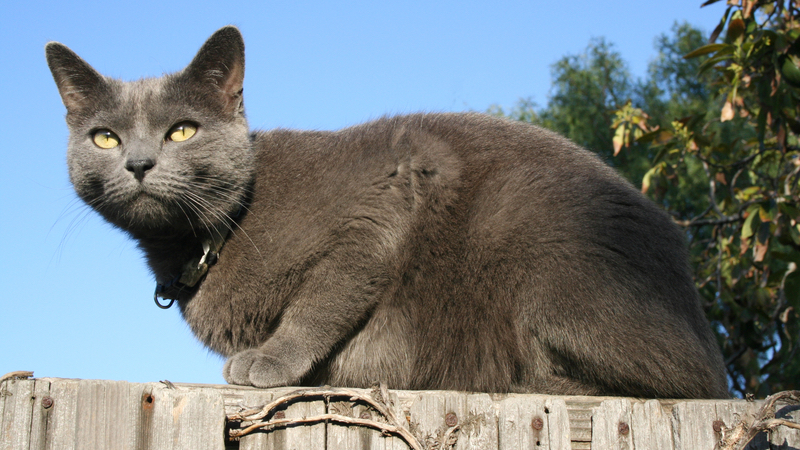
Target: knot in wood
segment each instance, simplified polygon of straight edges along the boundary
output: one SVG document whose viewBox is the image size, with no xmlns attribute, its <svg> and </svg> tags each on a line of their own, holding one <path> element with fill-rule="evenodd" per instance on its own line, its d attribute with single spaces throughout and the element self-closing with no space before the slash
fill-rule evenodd
<svg viewBox="0 0 800 450">
<path fill-rule="evenodd" d="M 154 405 L 154 398 L 152 394 L 147 392 L 145 392 L 142 396 L 141 401 L 141 405 L 143 410 L 147 411 L 148 410 L 152 410 Z"/>
</svg>

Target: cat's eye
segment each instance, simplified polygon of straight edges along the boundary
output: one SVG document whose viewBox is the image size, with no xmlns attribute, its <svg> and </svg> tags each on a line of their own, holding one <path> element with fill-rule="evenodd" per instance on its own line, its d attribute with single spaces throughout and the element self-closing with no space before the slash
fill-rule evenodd
<svg viewBox="0 0 800 450">
<path fill-rule="evenodd" d="M 167 135 L 167 139 L 176 142 L 180 142 L 185 141 L 189 139 L 194 136 L 197 131 L 197 127 L 193 124 L 187 122 L 183 122 L 178 124 L 171 128 Z"/>
<path fill-rule="evenodd" d="M 93 142 L 99 147 L 103 149 L 109 149 L 117 147 L 120 143 L 120 139 L 116 134 L 109 130 L 105 129 L 101 129 L 93 133 Z"/>
</svg>

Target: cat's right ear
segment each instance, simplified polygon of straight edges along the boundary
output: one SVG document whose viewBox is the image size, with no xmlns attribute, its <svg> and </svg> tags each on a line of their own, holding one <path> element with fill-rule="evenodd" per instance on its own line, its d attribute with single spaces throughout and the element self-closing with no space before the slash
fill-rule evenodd
<svg viewBox="0 0 800 450">
<path fill-rule="evenodd" d="M 75 114 L 91 107 L 97 102 L 97 94 L 106 86 L 104 78 L 87 63 L 65 45 L 57 42 L 49 42 L 45 47 L 46 59 L 68 113 Z"/>
<path fill-rule="evenodd" d="M 210 88 L 220 95 L 221 105 L 228 112 L 239 113 L 243 112 L 242 96 L 244 72 L 244 42 L 240 32 L 235 26 L 226 26 L 215 32 L 205 43 L 187 68 L 183 71 L 183 75 L 200 85 Z"/>
</svg>

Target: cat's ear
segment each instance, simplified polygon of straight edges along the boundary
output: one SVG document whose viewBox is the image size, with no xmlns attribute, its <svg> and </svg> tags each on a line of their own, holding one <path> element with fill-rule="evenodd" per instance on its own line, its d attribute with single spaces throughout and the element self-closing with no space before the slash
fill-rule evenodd
<svg viewBox="0 0 800 450">
<path fill-rule="evenodd" d="M 97 100 L 97 95 L 106 89 L 105 79 L 87 63 L 65 45 L 57 42 L 49 42 L 45 48 L 47 62 L 57 86 L 63 102 L 69 113 L 77 113 L 93 106 Z"/>
<path fill-rule="evenodd" d="M 242 96 L 244 72 L 244 42 L 240 32 L 235 26 L 227 26 L 218 30 L 207 40 L 193 60 L 184 71 L 182 75 L 189 77 L 193 82 L 211 86 L 220 94 L 223 107 L 226 111 L 243 113 Z"/>
</svg>

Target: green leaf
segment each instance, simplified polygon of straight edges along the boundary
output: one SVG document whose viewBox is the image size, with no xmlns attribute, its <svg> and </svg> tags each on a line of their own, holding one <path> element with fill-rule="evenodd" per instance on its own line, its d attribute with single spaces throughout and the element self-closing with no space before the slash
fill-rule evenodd
<svg viewBox="0 0 800 450">
<path fill-rule="evenodd" d="M 723 29 L 728 17 L 731 10 L 731 5 L 726 10 L 724 14 L 719 23 L 712 32 L 709 38 L 708 43 L 714 43 Z M 701 7 L 715 2 L 719 0 L 709 0 L 708 2 L 704 3 Z"/>
<path fill-rule="evenodd" d="M 758 26 L 756 22 L 753 20 L 748 20 L 747 23 L 745 32 L 748 34 L 753 34 L 755 31 L 757 26 Z"/>
<path fill-rule="evenodd" d="M 666 147 L 661 147 L 653 159 L 652 165 L 655 166 L 661 159 L 666 153 Z"/>
<path fill-rule="evenodd" d="M 769 223 L 767 222 L 772 222 L 776 215 L 776 205 L 772 202 L 766 202 L 762 203 L 759 209 L 759 216 L 762 222 Z"/>
<path fill-rule="evenodd" d="M 785 81 L 795 88 L 800 87 L 800 69 L 791 56 L 786 55 L 782 55 L 778 60 L 780 71 L 783 76 Z"/>
<path fill-rule="evenodd" d="M 763 143 L 765 136 L 766 131 L 767 109 L 763 107 L 759 112 L 757 119 L 757 126 L 756 126 L 758 142 Z"/>
<path fill-rule="evenodd" d="M 752 205 L 747 211 L 748 215 L 742 227 L 741 236 L 741 240 L 749 239 L 756 232 L 755 226 L 759 225 L 757 224 L 754 225 L 754 220 L 758 214 L 757 214 L 759 207 L 758 205 Z"/>
<path fill-rule="evenodd" d="M 698 75 L 701 75 L 709 69 L 714 67 L 718 63 L 729 59 L 733 53 L 734 46 L 725 46 L 727 47 L 717 52 L 717 54 L 705 61 L 701 64 L 698 70 Z M 717 44 L 720 45 L 724 45 L 726 44 Z"/>
<path fill-rule="evenodd" d="M 716 52 L 727 47 L 733 47 L 732 45 L 721 43 L 714 43 L 703 46 L 692 51 L 683 56 L 684 59 L 690 59 L 711 53 Z"/>
<path fill-rule="evenodd" d="M 627 126 L 623 125 L 617 128 L 614 136 L 612 140 L 614 151 L 613 155 L 617 156 L 621 149 L 626 143 L 627 139 L 626 138 L 626 131 Z"/>
<path fill-rule="evenodd" d="M 780 211 L 785 215 L 795 220 L 800 220 L 800 210 L 798 208 L 782 202 L 778 204 Z"/>
<path fill-rule="evenodd" d="M 636 139 L 636 143 L 650 143 L 654 141 L 658 144 L 663 144 L 674 136 L 668 130 L 659 130 L 648 132 L 643 134 Z"/>
<path fill-rule="evenodd" d="M 751 186 L 740 191 L 737 196 L 738 197 L 743 200 L 748 200 L 754 195 L 760 192 L 761 188 L 758 186 Z M 758 205 L 753 205 L 747 210 L 749 211 L 759 207 Z"/>
<path fill-rule="evenodd" d="M 766 244 L 771 236 L 771 230 L 770 223 L 762 222 L 758 228 L 757 238 L 757 242 L 761 244 Z"/>
<path fill-rule="evenodd" d="M 647 171 L 643 177 L 642 182 L 642 187 L 641 191 L 644 195 L 648 191 L 652 181 L 652 177 L 657 174 L 662 170 L 663 162 L 655 165 Z"/>
<path fill-rule="evenodd" d="M 798 227 L 789 227 L 789 232 L 793 242 L 798 245 L 800 245 L 800 231 L 796 228 Z M 797 262 L 800 264 L 800 261 Z"/>
</svg>

